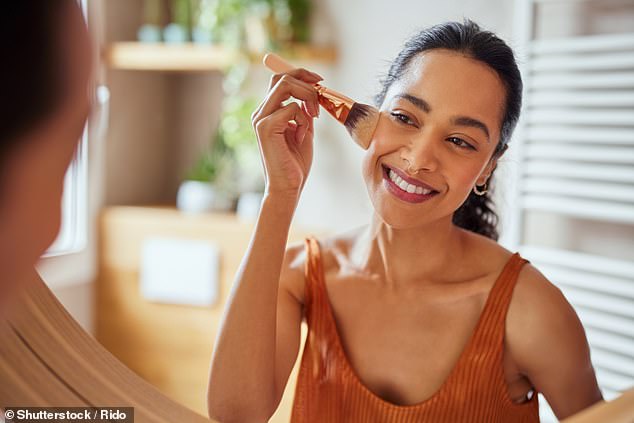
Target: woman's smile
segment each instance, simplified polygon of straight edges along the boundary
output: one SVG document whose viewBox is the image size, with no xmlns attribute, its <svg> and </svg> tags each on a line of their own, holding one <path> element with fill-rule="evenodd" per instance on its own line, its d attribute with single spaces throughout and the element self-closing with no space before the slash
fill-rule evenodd
<svg viewBox="0 0 634 423">
<path fill-rule="evenodd" d="M 401 200 L 411 203 L 419 203 L 430 199 L 440 192 L 419 181 L 409 178 L 397 169 L 394 169 L 385 165 L 382 165 L 383 180 L 387 190 Z"/>
</svg>

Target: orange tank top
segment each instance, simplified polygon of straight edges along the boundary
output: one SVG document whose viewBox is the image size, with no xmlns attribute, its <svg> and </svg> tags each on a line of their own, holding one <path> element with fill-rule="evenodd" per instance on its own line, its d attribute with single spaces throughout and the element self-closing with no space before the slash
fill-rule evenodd
<svg viewBox="0 0 634 423">
<path fill-rule="evenodd" d="M 503 367 L 504 334 L 506 313 L 518 274 L 523 264 L 529 262 L 516 252 L 509 259 L 490 291 L 474 332 L 450 374 L 441 387 L 431 398 L 412 405 L 398 405 L 385 400 L 368 389 L 359 378 L 351 366 L 342 346 L 328 297 L 318 241 L 313 236 L 305 239 L 307 251 L 305 274 L 305 310 L 308 327 L 308 335 L 302 357 L 296 387 L 290 423 L 407 423 L 422 422 L 445 423 L 478 422 L 495 423 L 499 422 L 526 423 L 539 422 L 537 391 L 527 402 L 515 404 L 508 394 Z"/>
</svg>

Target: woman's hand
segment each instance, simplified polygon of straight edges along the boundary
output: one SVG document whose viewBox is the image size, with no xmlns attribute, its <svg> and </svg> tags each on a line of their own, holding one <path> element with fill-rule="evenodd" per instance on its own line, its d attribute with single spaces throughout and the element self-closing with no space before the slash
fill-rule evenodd
<svg viewBox="0 0 634 423">
<path fill-rule="evenodd" d="M 303 69 L 295 69 L 286 73 L 274 75 L 271 79 L 267 96 L 252 116 L 252 123 L 256 133 L 261 156 L 265 171 L 266 195 L 279 195 L 298 199 L 309 173 L 313 156 L 313 118 L 319 115 L 319 106 L 317 92 L 312 85 L 323 79 L 318 75 Z M 301 100 L 301 106 L 294 101 L 284 106 L 281 104 L 291 97 Z"/>
</svg>

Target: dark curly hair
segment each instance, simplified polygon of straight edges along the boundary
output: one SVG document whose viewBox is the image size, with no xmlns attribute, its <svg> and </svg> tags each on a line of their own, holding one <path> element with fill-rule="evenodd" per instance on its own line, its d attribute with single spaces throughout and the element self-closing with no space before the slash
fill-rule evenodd
<svg viewBox="0 0 634 423">
<path fill-rule="evenodd" d="M 463 23 L 451 21 L 439 24 L 422 30 L 407 40 L 403 48 L 391 64 L 388 73 L 381 81 L 381 90 L 375 97 L 375 104 L 380 107 L 390 86 L 402 77 L 412 59 L 422 52 L 434 49 L 446 49 L 459 52 L 467 57 L 478 60 L 486 64 L 496 72 L 503 82 L 506 89 L 506 101 L 501 125 L 500 138 L 491 158 L 502 155 L 506 148 L 519 118 L 521 109 L 523 82 L 512 49 L 492 32 L 481 29 L 479 25 L 468 19 L 464 19 Z M 491 197 L 493 172 L 488 181 L 488 192 L 480 196 L 471 191 L 465 202 L 455 211 L 452 221 L 458 226 L 497 241 L 499 236 L 497 229 L 498 218 Z"/>
</svg>

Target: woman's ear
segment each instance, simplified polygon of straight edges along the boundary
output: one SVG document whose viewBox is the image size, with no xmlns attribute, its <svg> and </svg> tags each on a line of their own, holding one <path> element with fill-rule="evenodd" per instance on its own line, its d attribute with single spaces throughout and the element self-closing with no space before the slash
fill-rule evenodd
<svg viewBox="0 0 634 423">
<path fill-rule="evenodd" d="M 477 185 L 483 185 L 486 183 L 497 166 L 497 161 L 504 153 L 508 148 L 508 144 L 506 144 L 502 150 L 496 155 L 492 156 L 489 162 L 484 170 L 481 175 L 482 180 L 478 179 Z"/>
</svg>

